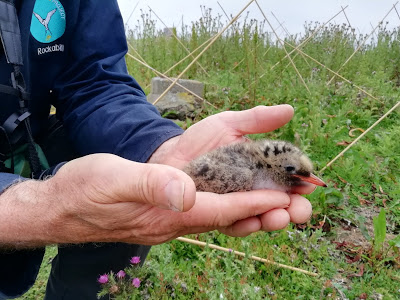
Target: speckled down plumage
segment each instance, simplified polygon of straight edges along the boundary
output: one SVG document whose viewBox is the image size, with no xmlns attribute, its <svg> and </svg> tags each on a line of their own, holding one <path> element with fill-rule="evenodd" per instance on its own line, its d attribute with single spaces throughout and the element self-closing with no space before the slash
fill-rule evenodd
<svg viewBox="0 0 400 300">
<path fill-rule="evenodd" d="M 190 162 L 183 170 L 192 178 L 196 185 L 197 191 L 202 191 L 218 193 L 224 193 L 262 189 L 272 189 L 284 191 L 289 191 L 292 186 L 301 184 L 301 180 L 291 175 L 296 174 L 309 177 L 313 170 L 312 164 L 308 157 L 298 148 L 290 143 L 285 141 L 265 140 L 258 140 L 224 146 L 207 153 Z"/>
</svg>

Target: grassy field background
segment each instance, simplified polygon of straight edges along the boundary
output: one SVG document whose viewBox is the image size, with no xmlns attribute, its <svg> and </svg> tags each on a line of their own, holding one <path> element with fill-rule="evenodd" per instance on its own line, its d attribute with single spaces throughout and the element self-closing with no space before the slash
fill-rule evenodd
<svg viewBox="0 0 400 300">
<path fill-rule="evenodd" d="M 115 284 L 119 290 L 111 296 L 120 299 L 329 299 L 400 299 L 400 241 L 398 237 L 400 230 L 400 156 L 400 118 L 397 109 L 325 171 L 318 172 L 362 132 L 367 129 L 399 101 L 400 71 L 400 30 L 389 31 L 382 24 L 377 33 L 363 45 L 366 35 L 359 35 L 350 26 L 329 24 L 317 31 L 319 23 L 307 23 L 302 34 L 287 36 L 285 49 L 277 42 L 266 23 L 242 17 L 240 22 L 234 24 L 198 61 L 207 73 L 195 64 L 183 78 L 200 80 L 206 84 L 205 98 L 217 108 L 205 104 L 194 119 L 188 119 L 180 124 L 185 128 L 211 114 L 227 110 L 241 110 L 260 105 L 291 104 L 295 109 L 295 116 L 289 124 L 275 132 L 254 136 L 291 141 L 305 151 L 313 161 L 317 172 L 329 185 L 327 189 L 318 188 L 309 198 L 313 205 L 313 216 L 308 224 L 293 226 L 278 232 L 254 234 L 246 238 L 231 238 L 215 232 L 193 236 L 193 238 L 263 257 L 282 263 L 318 273 L 318 278 L 243 258 L 238 259 L 231 253 L 225 253 L 173 241 L 153 248 L 143 270 L 129 269 L 132 277 L 140 276 L 142 283 L 140 288 L 133 288 L 128 281 L 107 285 L 105 291 Z M 136 28 L 129 31 L 129 42 L 137 52 L 131 52 L 136 58 L 138 53 L 151 66 L 163 73 L 188 54 L 174 38 L 166 37 L 156 30 L 156 21 L 144 13 Z M 204 9 L 203 18 L 191 25 L 184 25 L 174 31 L 188 49 L 194 50 L 221 30 L 226 24 L 222 17 L 213 15 L 212 10 Z M 51 260 L 57 249 L 49 246 L 36 286 L 23 299 L 42 299 Z M 150 81 L 156 74 L 127 56 L 128 69 L 148 94 Z M 301 48 L 304 54 L 293 52 L 291 57 L 305 83 L 285 56 L 291 50 L 312 36 Z M 190 58 L 168 73 L 171 77 L 176 76 L 188 65 Z M 328 69 L 338 71 L 342 77 L 336 77 L 328 84 L 333 75 Z M 360 45 L 359 50 L 342 69 L 343 64 Z"/>
</svg>

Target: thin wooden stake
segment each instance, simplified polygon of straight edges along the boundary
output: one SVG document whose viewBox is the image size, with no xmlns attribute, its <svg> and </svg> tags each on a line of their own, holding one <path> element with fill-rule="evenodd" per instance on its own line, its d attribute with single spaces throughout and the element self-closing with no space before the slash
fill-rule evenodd
<svg viewBox="0 0 400 300">
<path fill-rule="evenodd" d="M 174 65 L 164 72 L 164 74 L 167 74 L 176 67 L 187 59 L 189 58 L 200 49 L 212 40 L 212 38 L 210 38 L 204 42 L 194 50 L 185 57 L 176 63 Z"/>
<path fill-rule="evenodd" d="M 395 10 L 398 17 L 400 20 L 400 16 L 398 11 L 396 7 L 395 6 Z"/>
<path fill-rule="evenodd" d="M 287 27 L 286 29 L 283 25 L 284 22 L 280 22 L 273 12 L 271 11 L 272 16 L 273 16 L 278 23 L 286 33 L 286 34 L 289 38 L 291 36 L 287 29 Z"/>
<path fill-rule="evenodd" d="M 292 59 L 288 53 L 286 49 L 285 45 L 274 30 L 272 25 L 267 18 L 264 12 L 259 4 L 257 0 L 255 0 L 255 2 L 257 5 L 264 18 L 271 28 L 276 36 L 279 42 L 284 50 L 286 54 L 286 55 L 290 61 L 290 62 L 298 75 L 301 81 L 309 93 L 310 95 L 311 93 L 311 92 L 308 87 L 301 74 L 294 63 Z"/>
<path fill-rule="evenodd" d="M 281 24 L 281 22 L 279 20 L 271 10 L 271 13 L 278 23 Z M 288 37 L 290 37 L 291 36 L 287 29 L 282 25 L 283 29 L 285 30 Z M 305 61 L 308 66 L 308 67 L 312 68 L 311 67 L 309 63 L 305 58 L 306 57 L 302 56 L 304 61 Z M 294 59 L 298 54 L 297 52 L 296 55 L 291 59 L 295 60 Z M 291 63 L 287 64 L 290 65 L 290 64 Z"/>
<path fill-rule="evenodd" d="M 256 0 L 250 0 L 248 4 L 232 19 L 230 23 L 225 26 L 211 41 L 198 55 L 175 79 L 173 83 L 159 96 L 153 104 L 155 104 L 154 105 L 164 97 L 172 88 L 178 81 L 194 63 L 211 47 L 214 43 L 226 30 L 233 23 L 234 23 L 248 6 Z"/>
<path fill-rule="evenodd" d="M 391 113 L 398 107 L 400 106 L 400 101 L 386 113 L 377 121 L 370 127 L 358 137 L 349 145 L 339 154 L 332 160 L 323 168 L 319 171 L 320 173 L 322 172 L 330 166 L 339 158 L 352 147 L 363 137 L 371 130 L 377 125 Z"/>
<path fill-rule="evenodd" d="M 136 9 L 140 1 L 138 1 L 135 6 L 128 18 L 127 21 L 126 21 L 124 26 L 127 27 L 128 23 Z"/>
<path fill-rule="evenodd" d="M 271 71 L 272 70 L 279 65 L 281 61 L 287 57 L 307 43 L 308 43 L 308 41 L 312 39 L 313 36 L 317 34 L 317 32 L 321 29 L 332 20 L 338 16 L 342 11 L 340 11 L 330 19 L 319 27 L 306 39 L 302 42 L 285 56 L 282 60 L 277 62 L 274 66 L 271 67 Z M 345 9 L 349 6 L 347 4 L 344 9 Z"/>
<path fill-rule="evenodd" d="M 191 55 L 192 58 L 194 58 L 190 51 L 182 42 L 175 34 L 162 20 L 150 6 L 148 6 L 149 8 L 163 25 L 169 30 L 172 35 L 188 54 Z M 209 78 L 209 74 L 208 73 L 199 62 L 196 62 L 196 63 Z"/>
<path fill-rule="evenodd" d="M 237 67 L 243 63 L 248 55 L 247 54 L 245 58 L 244 58 L 232 68 L 232 71 L 236 69 Z M 262 56 L 263 57 L 267 54 L 272 47 L 270 46 Z M 280 25 L 274 30 L 277 30 L 281 28 L 282 27 L 283 29 L 282 25 Z M 253 48 L 250 52 L 250 54 L 253 54 L 254 53 L 254 49 Z M 258 47 L 258 44 L 257 45 Z"/>
<path fill-rule="evenodd" d="M 344 9 L 342 5 L 341 7 L 343 12 L 348 23 L 350 27 L 352 27 L 350 22 Z"/>
<path fill-rule="evenodd" d="M 373 99 L 381 103 L 382 104 L 384 104 L 384 102 L 375 97 L 371 94 L 366 91 L 360 87 L 356 85 L 349 80 L 344 77 L 326 66 L 320 62 L 296 47 L 297 51 L 301 53 L 305 56 L 324 68 L 336 75 L 338 77 L 350 84 L 367 95 Z M 293 46 L 285 41 L 283 41 L 287 44 L 292 47 L 295 47 Z"/>
<path fill-rule="evenodd" d="M 212 249 L 219 250 L 225 252 L 234 254 L 238 256 L 245 257 L 246 257 L 245 253 L 212 244 L 211 244 L 182 237 L 179 237 L 175 239 L 177 240 L 186 243 L 197 245 L 201 247 L 209 247 Z M 250 259 L 268 264 L 278 267 L 306 274 L 315 277 L 320 276 L 316 273 L 308 271 L 298 268 L 275 262 L 270 260 L 255 256 L 251 255 L 252 256 L 248 256 Z"/>
<path fill-rule="evenodd" d="M 218 0 L 217 3 L 218 4 L 225 15 L 228 21 L 230 21 L 230 19 L 226 12 L 222 6 L 219 2 Z"/>
<path fill-rule="evenodd" d="M 127 42 L 128 45 L 132 50 L 135 54 L 136 55 L 137 55 L 142 62 L 145 62 L 145 60 L 140 54 L 133 46 L 131 43 Z M 152 72 L 153 70 L 153 73 L 157 76 L 158 76 L 157 71 L 154 69 L 150 67 L 149 68 Z M 135 59 L 136 59 L 135 57 L 128 52 L 127 55 L 132 58 Z M 146 88 L 148 87 L 147 85 Z"/>
<path fill-rule="evenodd" d="M 353 28 L 345 11 L 343 7 L 344 6 L 341 6 L 343 13 L 344 14 L 350 28 Z M 356 35 L 357 34 L 353 33 L 355 39 L 357 40 Z M 358 31 L 361 36 L 360 30 L 357 28 Z"/>
<path fill-rule="evenodd" d="M 396 6 L 398 2 L 396 2 L 393 6 L 378 24 L 375 28 L 373 27 L 371 28 L 373 28 L 372 32 L 367 36 L 365 38 L 359 45 L 352 54 L 342 65 L 336 72 L 339 73 L 342 69 L 354 56 L 361 48 L 374 33 L 379 26 L 386 18 L 395 7 Z M 334 74 L 327 84 L 328 85 L 330 85 L 334 79 L 335 77 L 335 75 Z M 372 26 L 372 24 L 370 25 Z M 347 19 L 347 16 L 346 17 Z"/>
<path fill-rule="evenodd" d="M 240 62 L 235 65 L 231 71 L 233 71 L 242 63 L 243 63 L 248 55 L 245 55 L 247 56 L 240 61 Z M 230 20 L 228 16 L 223 8 L 219 2 L 217 1 L 218 4 L 224 13 L 226 17 L 228 20 L 229 22 Z M 282 27 L 284 29 L 282 24 L 278 22 L 280 25 L 274 30 L 277 30 Z M 263 58 L 271 48 L 272 47 L 269 47 L 267 51 L 264 53 Z M 254 49 L 252 49 L 249 54 L 253 54 L 254 53 Z M 258 47 L 258 44 L 257 45 Z"/>
</svg>

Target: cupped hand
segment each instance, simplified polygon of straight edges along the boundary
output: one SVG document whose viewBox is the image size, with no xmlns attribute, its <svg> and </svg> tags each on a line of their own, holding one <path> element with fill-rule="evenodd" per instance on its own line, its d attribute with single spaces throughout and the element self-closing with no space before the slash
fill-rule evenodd
<svg viewBox="0 0 400 300">
<path fill-rule="evenodd" d="M 290 121 L 293 116 L 294 111 L 291 105 L 279 105 L 275 106 L 258 106 L 249 110 L 239 111 L 227 111 L 210 116 L 191 126 L 181 135 L 171 139 L 166 142 L 154 153 L 148 162 L 160 163 L 167 164 L 182 169 L 183 166 L 198 156 L 222 146 L 234 143 L 247 141 L 249 139 L 245 135 L 249 134 L 264 133 L 269 132 L 281 127 Z"/>
<path fill-rule="evenodd" d="M 269 190 L 262 190 L 224 194 L 196 192 L 195 185 L 189 176 L 179 169 L 196 157 L 223 145 L 247 141 L 243 135 L 270 131 L 282 126 L 290 120 L 293 114 L 293 107 L 286 105 L 271 107 L 260 107 L 240 112 L 225 112 L 207 118 L 191 127 L 183 134 L 166 142 L 156 151 L 147 164 L 133 162 L 111 154 L 95 154 L 80 158 L 67 163 L 52 177 L 44 181 L 27 180 L 10 187 L 1 195 L 3 205 L 0 211 L 1 218 L 0 227 L 4 233 L 0 237 L 0 243 L 11 245 L 34 247 L 55 243 L 111 242 L 122 242 L 152 245 L 162 243 L 185 234 L 205 232 L 216 229 L 232 236 L 245 236 L 260 230 L 269 231 L 285 228 L 289 222 L 304 223 L 311 214 L 311 204 L 304 198 L 298 195 Z M 295 189 L 292 193 L 310 193 L 315 186 L 309 185 Z"/>
<path fill-rule="evenodd" d="M 205 153 L 224 145 L 240 142 L 245 142 L 249 139 L 244 135 L 269 132 L 281 127 L 292 119 L 294 111 L 290 105 L 260 106 L 244 111 L 228 111 L 213 115 L 193 125 L 181 135 L 166 142 L 154 153 L 149 162 L 165 164 L 182 169 L 188 162 Z M 271 231 L 285 228 L 289 222 L 300 223 L 306 222 L 312 214 L 312 208 L 310 202 L 305 198 L 298 195 L 311 193 L 316 188 L 311 183 L 303 186 L 294 188 L 289 196 L 290 200 L 287 208 L 273 207 L 257 215 L 240 219 L 230 225 L 220 228 L 220 231 L 232 236 L 244 236 L 260 230 Z M 247 192 L 238 197 L 246 197 L 249 204 L 254 201 L 252 193 Z M 266 202 L 275 193 L 271 191 L 262 191 Z M 201 196 L 195 201 L 205 201 Z M 233 194 L 229 194 L 224 197 L 228 198 Z"/>
<path fill-rule="evenodd" d="M 221 195 L 210 193 L 197 192 L 194 184 L 190 177 L 182 171 L 166 165 L 144 164 L 133 162 L 111 154 L 94 154 L 71 161 L 63 166 L 54 177 L 40 183 L 38 191 L 41 195 L 46 194 L 51 198 L 51 210 L 54 215 L 50 225 L 44 234 L 50 234 L 49 241 L 55 243 L 110 242 L 122 242 L 152 245 L 161 243 L 189 233 L 198 233 L 218 229 L 231 235 L 242 236 L 263 229 L 262 217 L 256 217 L 268 211 L 287 208 L 290 202 L 289 196 L 285 193 L 274 191 L 256 191 L 233 193 Z"/>
</svg>

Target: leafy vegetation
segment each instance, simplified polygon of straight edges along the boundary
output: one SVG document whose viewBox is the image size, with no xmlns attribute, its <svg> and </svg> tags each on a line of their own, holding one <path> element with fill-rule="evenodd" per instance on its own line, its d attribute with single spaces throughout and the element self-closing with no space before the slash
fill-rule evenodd
<svg viewBox="0 0 400 300">
<path fill-rule="evenodd" d="M 313 205 L 313 214 L 309 223 L 291 227 L 278 232 L 254 234 L 246 238 L 231 238 L 215 232 L 193 236 L 198 239 L 318 273 L 317 278 L 253 261 L 248 258 L 237 258 L 232 254 L 185 244 L 176 241 L 153 247 L 143 269 L 130 269 L 126 271 L 130 279 L 141 276 L 141 284 L 138 289 L 127 282 L 119 284 L 114 272 L 113 282 L 104 285 L 103 291 L 118 299 L 188 299 L 400 299 L 400 293 L 400 244 L 398 236 L 400 229 L 400 157 L 400 118 L 396 110 L 320 175 L 328 182 L 329 189 L 319 188 L 308 197 Z M 205 72 L 196 63 L 184 77 L 199 80 L 206 83 L 205 98 L 218 109 L 206 104 L 194 119 L 189 119 L 181 125 L 186 127 L 211 114 L 227 110 L 240 110 L 262 105 L 291 104 L 295 109 L 295 116 L 288 125 L 274 132 L 253 136 L 289 140 L 309 154 L 318 172 L 362 132 L 368 128 L 399 101 L 400 71 L 400 33 L 398 29 L 390 31 L 382 24 L 377 34 L 364 44 L 365 35 L 356 35 L 354 29 L 346 25 L 325 25 L 318 31 L 319 23 L 307 23 L 303 34 L 285 37 L 287 52 L 306 41 L 300 49 L 316 61 L 296 52 L 290 55 L 307 85 L 309 92 L 287 58 L 285 50 L 277 41 L 263 22 L 243 18 L 241 22 L 236 23 L 198 60 Z M 143 13 L 136 27 L 129 31 L 129 42 L 149 65 L 171 77 L 178 76 L 192 58 L 187 59 L 171 71 L 165 72 L 174 64 L 188 55 L 176 40 L 156 30 L 156 23 L 150 14 Z M 203 17 L 195 23 L 174 30 L 187 48 L 193 50 L 206 42 L 226 25 L 221 16 L 214 17 L 211 10 L 203 7 Z M 128 70 L 148 93 L 153 72 L 127 56 Z M 39 282 L 25 298 L 31 299 L 43 294 L 43 278 L 47 275 L 49 258 L 55 254 L 51 247 L 43 264 Z M 341 67 L 359 46 L 361 48 L 346 65 Z M 346 80 L 331 73 L 328 68 L 339 72 Z M 116 283 L 118 288 L 110 289 Z"/>
</svg>

